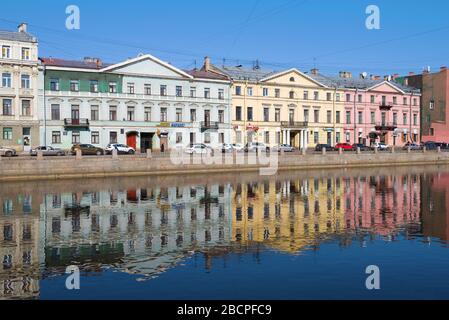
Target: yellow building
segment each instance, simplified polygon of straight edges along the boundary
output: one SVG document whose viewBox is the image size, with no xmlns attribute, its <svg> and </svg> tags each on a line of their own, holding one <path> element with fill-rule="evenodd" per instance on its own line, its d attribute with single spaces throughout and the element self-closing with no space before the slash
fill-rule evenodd
<svg viewBox="0 0 449 320">
<path fill-rule="evenodd" d="M 232 239 L 238 243 L 246 244 L 251 243 L 262 243 L 277 250 L 290 253 L 298 253 L 308 247 L 318 246 L 326 238 L 344 231 L 345 227 L 345 213 L 343 205 L 343 187 L 339 178 L 306 179 L 302 180 L 297 179 L 285 182 L 275 181 L 235 185 L 232 200 L 233 215 L 232 230 Z"/>
<path fill-rule="evenodd" d="M 214 70 L 228 76 L 232 79 L 232 106 L 231 117 L 233 126 L 232 139 L 234 143 L 243 144 L 250 142 L 264 143 L 270 147 L 282 144 L 289 144 L 299 149 L 314 147 L 320 143 L 333 145 L 342 141 L 344 125 L 343 126 L 344 105 L 342 100 L 343 92 L 318 80 L 326 78 L 319 75 L 316 69 L 312 70 L 310 75 L 302 72 L 295 68 L 280 72 L 266 71 L 257 66 L 250 69 L 239 66 L 235 67 L 224 67 L 210 66 Z"/>
</svg>

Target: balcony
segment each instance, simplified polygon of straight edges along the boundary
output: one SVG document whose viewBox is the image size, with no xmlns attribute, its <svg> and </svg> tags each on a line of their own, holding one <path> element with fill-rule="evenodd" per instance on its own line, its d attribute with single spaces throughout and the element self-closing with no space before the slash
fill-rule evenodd
<svg viewBox="0 0 449 320">
<path fill-rule="evenodd" d="M 380 110 L 383 111 L 390 111 L 393 107 L 394 106 L 386 103 L 382 103 L 379 107 Z"/>
<path fill-rule="evenodd" d="M 200 127 L 201 125 L 201 130 L 202 132 L 209 131 L 217 131 L 219 128 L 219 122 L 213 122 L 207 121 L 205 122 L 201 122 Z"/>
<path fill-rule="evenodd" d="M 302 129 L 307 128 L 309 127 L 308 122 L 305 121 L 301 122 L 288 121 L 286 122 L 281 122 L 281 127 L 286 128 L 295 128 Z"/>
<path fill-rule="evenodd" d="M 64 120 L 64 126 L 66 130 L 76 130 L 89 129 L 90 124 L 88 119 L 77 119 L 67 118 L 65 119 Z"/>
<path fill-rule="evenodd" d="M 396 124 L 392 122 L 384 122 L 380 123 L 376 123 L 376 125 L 375 127 L 376 131 L 395 131 L 397 128 L 397 124 Z"/>
</svg>

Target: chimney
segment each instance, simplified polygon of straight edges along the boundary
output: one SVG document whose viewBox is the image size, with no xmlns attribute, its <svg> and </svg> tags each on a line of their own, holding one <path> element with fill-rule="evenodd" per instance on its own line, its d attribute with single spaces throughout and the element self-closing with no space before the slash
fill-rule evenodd
<svg viewBox="0 0 449 320">
<path fill-rule="evenodd" d="M 205 71 L 209 71 L 211 69 L 211 65 L 210 58 L 206 56 L 204 59 L 204 64 L 203 68 Z"/>
<path fill-rule="evenodd" d="M 310 73 L 313 75 L 318 75 L 319 71 L 320 70 L 316 68 L 312 68 L 314 69 L 311 69 Z"/>
<path fill-rule="evenodd" d="M 440 69 L 440 71 L 444 71 L 448 69 L 447 68 L 446 66 L 441 66 Z"/>
<path fill-rule="evenodd" d="M 21 23 L 18 27 L 18 32 L 21 33 L 26 33 L 27 31 L 27 25 L 28 27 L 27 23 Z"/>
<path fill-rule="evenodd" d="M 405 86 L 409 86 L 409 80 L 406 76 L 406 78 L 404 78 L 404 84 Z"/>
<path fill-rule="evenodd" d="M 100 58 L 92 57 L 86 57 L 83 59 L 85 63 L 90 64 L 96 64 L 98 68 L 99 67 L 102 66 L 102 60 Z"/>
<path fill-rule="evenodd" d="M 377 75 L 375 75 L 374 77 L 374 81 L 375 79 L 376 81 L 381 79 L 381 76 Z"/>
<path fill-rule="evenodd" d="M 344 71 L 340 71 L 339 74 L 340 78 L 344 78 L 347 79 L 352 78 L 352 73 L 350 72 Z"/>
</svg>

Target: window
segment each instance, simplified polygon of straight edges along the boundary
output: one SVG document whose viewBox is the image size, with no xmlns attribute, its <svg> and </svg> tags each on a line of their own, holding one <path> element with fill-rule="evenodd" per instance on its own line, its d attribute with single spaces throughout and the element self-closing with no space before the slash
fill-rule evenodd
<svg viewBox="0 0 449 320">
<path fill-rule="evenodd" d="M 290 109 L 289 112 L 289 121 L 292 125 L 294 123 L 295 119 L 295 111 L 294 109 Z"/>
<path fill-rule="evenodd" d="M 224 133 L 220 133 L 219 136 L 219 143 L 221 143 L 221 144 L 225 143 L 225 138 Z"/>
<path fill-rule="evenodd" d="M 110 144 L 114 144 L 117 143 L 117 132 L 110 132 L 109 134 L 109 138 Z"/>
<path fill-rule="evenodd" d="M 22 115 L 25 116 L 31 116 L 31 101 L 29 100 L 22 100 Z"/>
<path fill-rule="evenodd" d="M 98 93 L 98 80 L 91 80 L 90 83 L 90 92 L 93 93 Z"/>
<path fill-rule="evenodd" d="M 50 90 L 53 91 L 59 91 L 59 79 L 50 79 Z"/>
<path fill-rule="evenodd" d="M 407 113 L 403 113 L 403 124 L 406 125 L 407 125 L 408 121 L 408 118 Z"/>
<path fill-rule="evenodd" d="M 330 124 L 332 123 L 332 113 L 331 111 L 327 111 L 327 123 Z"/>
<path fill-rule="evenodd" d="M 319 99 L 319 93 L 320 92 L 316 91 L 314 93 L 314 100 L 318 101 Z"/>
<path fill-rule="evenodd" d="M 210 97 L 210 88 L 205 88 L 204 91 L 204 97 L 205 99 L 209 99 Z"/>
<path fill-rule="evenodd" d="M 151 122 L 151 107 L 145 107 L 144 110 L 144 121 L 147 122 Z"/>
<path fill-rule="evenodd" d="M 22 60 L 30 60 L 30 48 L 22 48 Z"/>
<path fill-rule="evenodd" d="M 386 96 L 382 96 L 381 98 L 382 106 L 386 106 L 387 104 L 387 97 Z"/>
<path fill-rule="evenodd" d="M 98 121 L 99 119 L 99 106 L 97 105 L 92 105 L 91 108 L 91 120 L 94 121 Z"/>
<path fill-rule="evenodd" d="M 117 106 L 110 106 L 109 109 L 109 120 L 112 121 L 117 121 Z"/>
<path fill-rule="evenodd" d="M 196 87 L 191 87 L 190 90 L 190 97 L 192 98 L 196 98 Z"/>
<path fill-rule="evenodd" d="M 384 126 L 386 125 L 386 114 L 387 113 L 383 112 L 381 114 L 381 125 Z"/>
<path fill-rule="evenodd" d="M 52 144 L 61 144 L 61 132 L 59 131 L 53 131 L 52 134 Z"/>
<path fill-rule="evenodd" d="M 12 140 L 13 138 L 13 132 L 12 128 L 8 127 L 4 127 L 6 128 L 3 128 L 3 140 Z"/>
<path fill-rule="evenodd" d="M 218 110 L 218 115 L 219 123 L 224 123 L 225 121 L 224 110 Z"/>
<path fill-rule="evenodd" d="M 275 134 L 276 139 L 275 143 L 278 145 L 281 144 L 281 134 L 280 132 L 276 132 L 276 136 Z"/>
<path fill-rule="evenodd" d="M 266 97 L 269 95 L 269 89 L 267 88 L 263 88 L 263 96 Z"/>
<path fill-rule="evenodd" d="M 117 93 L 117 83 L 115 82 L 109 82 L 109 93 Z"/>
<path fill-rule="evenodd" d="M 241 88 L 242 90 L 241 86 L 236 86 L 235 94 L 238 96 L 241 96 L 242 95 L 242 91 Z"/>
<path fill-rule="evenodd" d="M 339 102 L 340 102 L 341 98 L 341 94 L 340 93 L 336 93 L 336 101 Z"/>
<path fill-rule="evenodd" d="M 340 143 L 341 139 L 341 133 L 340 132 L 336 132 L 336 142 L 337 144 Z"/>
<path fill-rule="evenodd" d="M 281 121 L 280 117 L 281 111 L 279 108 L 276 108 L 275 111 L 275 122 L 279 122 Z"/>
<path fill-rule="evenodd" d="M 247 110 L 247 121 L 253 121 L 253 109 L 252 107 L 248 107 Z"/>
<path fill-rule="evenodd" d="M 242 143 L 242 133 L 241 131 L 237 131 L 236 134 L 236 143 Z"/>
<path fill-rule="evenodd" d="M 341 113 L 340 111 L 336 111 L 336 122 L 338 125 L 341 121 Z"/>
<path fill-rule="evenodd" d="M 144 94 L 147 95 L 151 95 L 151 84 L 144 84 Z"/>
<path fill-rule="evenodd" d="M 304 120 L 305 122 L 309 122 L 309 111 L 310 110 L 306 109 L 304 111 Z"/>
<path fill-rule="evenodd" d="M 264 120 L 265 122 L 269 122 L 269 108 L 264 108 Z"/>
<path fill-rule="evenodd" d="M 351 122 L 351 111 L 346 111 L 346 122 L 347 124 L 351 124 L 352 120 Z"/>
<path fill-rule="evenodd" d="M 398 103 L 397 98 L 395 95 L 393 98 L 393 104 L 396 105 L 397 105 L 397 101 Z"/>
<path fill-rule="evenodd" d="M 10 73 L 3 73 L 2 76 L 2 87 L 7 88 L 11 88 L 11 82 L 12 84 L 11 75 Z"/>
<path fill-rule="evenodd" d="M 290 82 L 295 82 L 295 78 L 293 77 L 291 77 L 290 80 Z"/>
<path fill-rule="evenodd" d="M 209 144 L 211 141 L 211 137 L 209 132 L 206 132 L 204 135 L 204 143 Z"/>
<path fill-rule="evenodd" d="M 182 86 L 176 86 L 176 97 L 182 97 Z"/>
<path fill-rule="evenodd" d="M 166 122 L 167 120 L 167 108 L 161 108 L 160 119 L 161 122 Z"/>
<path fill-rule="evenodd" d="M 318 144 L 319 142 L 319 132 L 314 132 L 314 144 Z"/>
<path fill-rule="evenodd" d="M 247 95 L 249 96 L 253 96 L 253 88 L 252 87 L 248 87 L 247 90 Z"/>
<path fill-rule="evenodd" d="M 303 99 L 306 100 L 308 100 L 308 91 L 304 91 L 303 95 Z"/>
<path fill-rule="evenodd" d="M 318 110 L 314 110 L 314 121 L 315 123 L 319 123 L 320 121 L 320 111 Z"/>
<path fill-rule="evenodd" d="M 433 136 L 435 135 L 435 129 L 434 128 L 430 128 L 430 135 Z"/>
<path fill-rule="evenodd" d="M 80 132 L 76 131 L 73 131 L 72 134 L 72 144 L 79 144 L 80 142 Z"/>
<path fill-rule="evenodd" d="M 397 125 L 398 123 L 398 116 L 396 112 L 394 113 L 393 114 L 393 125 Z"/>
<path fill-rule="evenodd" d="M 220 100 L 224 100 L 224 89 L 219 89 L 218 92 L 218 97 Z"/>
<path fill-rule="evenodd" d="M 11 47 L 9 46 L 2 46 L 2 58 L 5 59 L 9 59 L 10 57 Z"/>
<path fill-rule="evenodd" d="M 372 95 L 371 94 L 370 99 L 371 104 L 374 104 L 375 102 L 375 97 L 376 96 Z"/>
<path fill-rule="evenodd" d="M 417 114 L 413 114 L 413 125 L 416 126 L 418 125 L 418 115 Z"/>
<path fill-rule="evenodd" d="M 127 83 L 127 90 L 128 94 L 134 94 L 135 92 L 135 84 L 133 83 Z"/>
<path fill-rule="evenodd" d="M 128 106 L 127 109 L 127 121 L 134 121 L 135 119 L 135 108 L 132 106 Z"/>
<path fill-rule="evenodd" d="M 414 98 L 413 101 L 413 105 L 416 106 L 418 105 L 418 101 L 417 98 Z"/>
<path fill-rule="evenodd" d="M 176 143 L 178 144 L 182 143 L 183 137 L 182 133 L 178 132 L 176 134 Z"/>
<path fill-rule="evenodd" d="M 327 101 L 331 101 L 332 99 L 332 93 L 328 93 L 326 94 L 327 100 Z"/>
<path fill-rule="evenodd" d="M 364 95 L 360 94 L 358 96 L 358 103 L 362 103 L 363 101 L 363 96 Z"/>
<path fill-rule="evenodd" d="M 265 144 L 270 144 L 270 134 L 269 132 L 265 132 L 264 135 L 264 140 Z"/>
<path fill-rule="evenodd" d="M 429 108 L 430 110 L 434 110 L 435 106 L 435 102 L 436 101 L 432 100 L 430 102 Z"/>
<path fill-rule="evenodd" d="M 99 133 L 98 131 L 92 131 L 91 136 L 91 143 L 95 145 L 96 143 L 96 145 L 100 144 L 100 140 Z"/>
<path fill-rule="evenodd" d="M 3 99 L 3 115 L 9 116 L 13 115 L 12 112 L 12 100 L 10 99 Z"/>
<path fill-rule="evenodd" d="M 358 124 L 362 124 L 364 123 L 363 120 L 363 113 L 364 112 L 360 111 L 358 113 Z"/>
<path fill-rule="evenodd" d="M 407 105 L 407 99 L 405 96 L 403 99 L 403 105 Z"/>
<path fill-rule="evenodd" d="M 51 120 L 60 120 L 60 105 L 58 104 L 52 104 L 51 107 Z"/>
<path fill-rule="evenodd" d="M 346 94 L 346 102 L 350 102 L 351 100 L 351 94 Z"/>
<path fill-rule="evenodd" d="M 21 75 L 21 88 L 26 89 L 30 89 L 31 85 L 30 84 L 30 75 L 24 74 L 25 75 Z"/>
<path fill-rule="evenodd" d="M 79 80 L 71 80 L 70 83 L 70 91 L 74 92 L 78 92 L 79 90 Z"/>
<path fill-rule="evenodd" d="M 373 111 L 371 111 L 370 116 L 370 123 L 374 125 L 375 123 L 375 112 Z"/>
<path fill-rule="evenodd" d="M 290 99 L 294 99 L 295 97 L 295 92 L 294 91 L 290 91 L 289 93 L 289 97 Z"/>
<path fill-rule="evenodd" d="M 280 89 L 275 89 L 275 98 L 280 98 Z"/>
<path fill-rule="evenodd" d="M 192 122 L 196 122 L 197 120 L 196 109 L 191 109 L 190 112 L 190 121 Z"/>
<path fill-rule="evenodd" d="M 178 108 L 176 110 L 176 122 L 182 122 L 183 120 L 183 114 L 182 109 Z"/>
<path fill-rule="evenodd" d="M 236 121 L 242 121 L 242 107 L 238 106 L 236 108 Z"/>
</svg>

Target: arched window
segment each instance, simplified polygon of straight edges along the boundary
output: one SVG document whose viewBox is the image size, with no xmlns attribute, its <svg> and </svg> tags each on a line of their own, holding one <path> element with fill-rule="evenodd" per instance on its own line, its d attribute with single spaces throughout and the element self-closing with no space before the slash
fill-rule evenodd
<svg viewBox="0 0 449 320">
<path fill-rule="evenodd" d="M 295 78 L 293 77 L 291 77 L 290 80 L 290 82 L 295 82 Z"/>
</svg>

